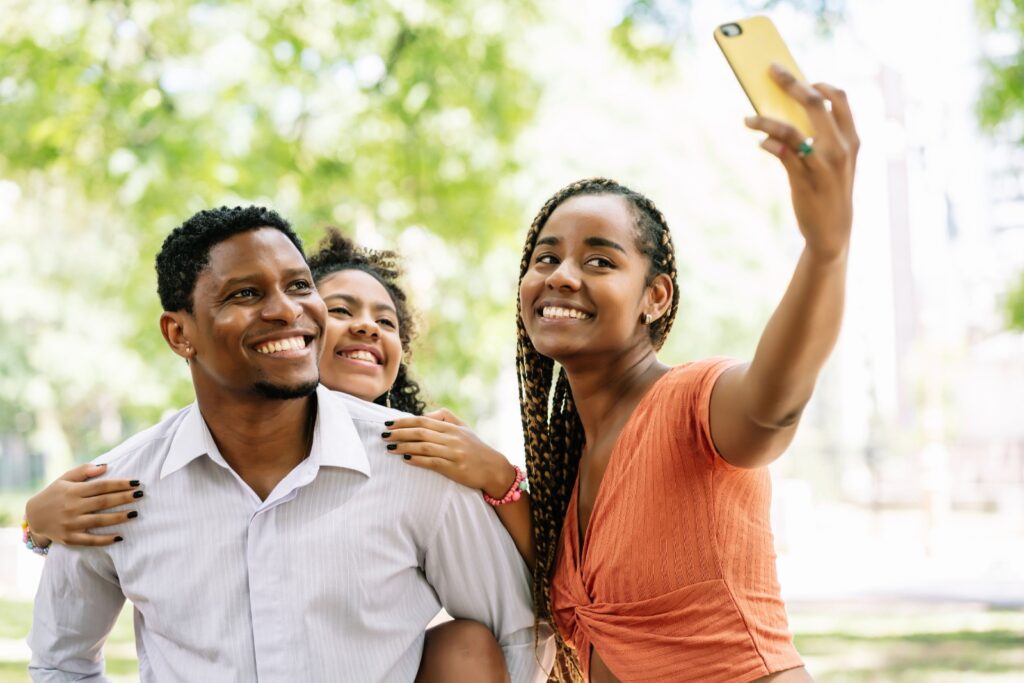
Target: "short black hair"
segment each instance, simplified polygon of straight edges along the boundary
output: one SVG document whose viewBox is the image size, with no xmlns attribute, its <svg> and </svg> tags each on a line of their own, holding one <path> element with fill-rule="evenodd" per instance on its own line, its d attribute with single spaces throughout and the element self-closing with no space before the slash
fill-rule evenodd
<svg viewBox="0 0 1024 683">
<path fill-rule="evenodd" d="M 185 311 L 193 314 L 193 293 L 198 276 L 209 264 L 209 253 L 213 246 L 239 233 L 267 227 L 277 229 L 287 237 L 305 258 L 302 242 L 286 220 L 273 210 L 261 206 L 235 207 L 223 207 L 200 211 L 172 231 L 166 238 L 156 258 L 158 295 L 165 311 Z"/>
</svg>

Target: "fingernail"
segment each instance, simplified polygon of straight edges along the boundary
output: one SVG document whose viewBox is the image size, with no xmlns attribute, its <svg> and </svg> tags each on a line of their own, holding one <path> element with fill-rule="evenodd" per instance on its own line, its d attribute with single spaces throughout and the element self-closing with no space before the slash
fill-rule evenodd
<svg viewBox="0 0 1024 683">
<path fill-rule="evenodd" d="M 388 438 L 391 434 L 391 432 L 390 431 L 386 431 L 381 433 L 382 438 Z"/>
<path fill-rule="evenodd" d="M 748 125 L 752 125 L 757 121 L 757 117 L 753 116 L 748 116 L 744 118 L 744 122 Z"/>
<path fill-rule="evenodd" d="M 391 444 L 387 444 L 387 449 L 390 450 L 394 450 L 397 448 L 397 444 L 393 443 L 389 443 Z"/>
<path fill-rule="evenodd" d="M 138 517 L 138 512 L 136 511 L 130 511 L 127 515 L 128 518 L 131 519 Z"/>
<path fill-rule="evenodd" d="M 120 542 L 124 540 L 123 537 L 119 536 L 115 536 L 114 541 L 116 542 Z"/>
<path fill-rule="evenodd" d="M 770 68 L 776 73 L 784 73 L 785 70 L 783 66 L 776 62 L 771 62 Z"/>
<path fill-rule="evenodd" d="M 138 480 L 130 480 L 129 485 L 132 487 L 136 487 L 140 485 L 140 481 Z"/>
<path fill-rule="evenodd" d="M 393 419 L 388 421 L 385 421 L 385 426 L 389 427 L 393 425 L 394 423 Z"/>
<path fill-rule="evenodd" d="M 102 468 L 107 467 L 107 464 L 103 463 L 100 463 L 95 465 L 96 467 L 100 467 Z"/>
<path fill-rule="evenodd" d="M 144 493 L 144 492 L 140 490 L 141 491 L 136 491 L 132 494 L 134 498 L 139 498 L 143 497 Z"/>
<path fill-rule="evenodd" d="M 409 454 L 403 454 L 403 458 L 406 460 L 410 460 L 411 459 L 411 455 Z"/>
</svg>

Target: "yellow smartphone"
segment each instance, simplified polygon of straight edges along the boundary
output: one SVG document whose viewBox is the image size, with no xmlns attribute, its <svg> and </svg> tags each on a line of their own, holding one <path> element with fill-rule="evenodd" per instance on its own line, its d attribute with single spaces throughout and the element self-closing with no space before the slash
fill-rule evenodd
<svg viewBox="0 0 1024 683">
<path fill-rule="evenodd" d="M 785 43 L 771 20 L 764 16 L 756 16 L 720 25 L 714 30 L 714 37 L 746 95 L 759 115 L 781 120 L 795 126 L 805 137 L 813 134 L 813 128 L 804 108 L 777 85 L 770 75 L 770 64 L 775 62 L 783 66 L 801 80 L 805 79 Z"/>
</svg>

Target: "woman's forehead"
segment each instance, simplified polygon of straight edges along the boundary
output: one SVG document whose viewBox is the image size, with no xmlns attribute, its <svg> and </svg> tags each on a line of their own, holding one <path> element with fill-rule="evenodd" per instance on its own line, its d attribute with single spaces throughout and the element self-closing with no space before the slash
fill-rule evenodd
<svg viewBox="0 0 1024 683">
<path fill-rule="evenodd" d="M 385 305 L 392 308 L 394 304 L 389 293 L 382 283 L 369 273 L 355 268 L 350 268 L 332 273 L 322 278 L 317 284 L 322 297 L 326 298 L 333 295 L 346 295 L 360 300 L 371 305 Z"/>
<path fill-rule="evenodd" d="M 595 237 L 603 238 L 622 244 L 624 248 L 635 247 L 636 231 L 636 220 L 634 210 L 627 199 L 618 195 L 602 194 L 600 195 L 578 195 L 570 198 L 560 204 L 552 213 L 538 235 L 538 243 L 551 240 L 580 242 Z"/>
</svg>

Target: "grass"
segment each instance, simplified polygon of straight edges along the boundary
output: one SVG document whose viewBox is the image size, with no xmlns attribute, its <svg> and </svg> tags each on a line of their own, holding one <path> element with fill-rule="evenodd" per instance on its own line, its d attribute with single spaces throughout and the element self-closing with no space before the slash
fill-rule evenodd
<svg viewBox="0 0 1024 683">
<path fill-rule="evenodd" d="M 795 643 L 818 683 L 982 683 L 1017 680 L 1024 669 L 1024 611 L 986 609 L 975 606 L 892 606 L 878 604 L 854 607 L 838 607 L 834 611 L 818 607 L 807 611 L 793 610 L 792 626 L 796 634 Z"/>
<path fill-rule="evenodd" d="M 798 649 L 817 683 L 996 683 L 1018 681 L 1024 668 L 1024 610 L 993 610 L 971 605 L 937 605 L 933 606 L 877 604 L 873 605 L 798 606 L 791 610 L 791 621 Z M 3 657 L 24 639 L 31 621 L 31 604 L 0 600 L 0 683 L 27 682 L 26 662 L 20 653 L 13 659 Z M 137 680 L 130 607 L 124 609 L 105 648 L 108 673 L 113 680 L 125 683 Z"/>
</svg>

